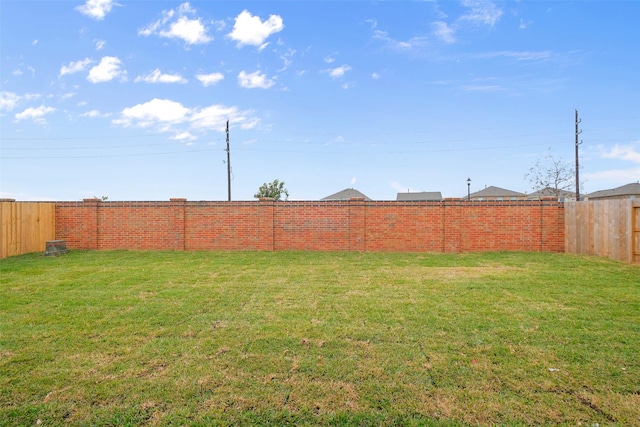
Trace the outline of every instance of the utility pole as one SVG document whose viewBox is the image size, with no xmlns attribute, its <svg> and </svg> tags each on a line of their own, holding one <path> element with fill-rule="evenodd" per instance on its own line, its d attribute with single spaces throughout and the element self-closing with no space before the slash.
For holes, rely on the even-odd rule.
<svg viewBox="0 0 640 427">
<path fill-rule="evenodd" d="M 579 135 L 583 132 L 579 128 L 579 124 L 581 121 L 578 116 L 578 111 L 576 108 L 575 113 L 575 174 L 576 184 L 575 182 L 576 190 L 576 201 L 580 201 L 580 192 L 579 169 L 579 145 L 583 142 L 579 140 Z"/>
<path fill-rule="evenodd" d="M 229 120 L 227 120 L 226 125 L 226 144 L 227 160 L 227 164 L 228 186 L 228 201 L 231 201 L 231 176 L 230 155 L 229 134 Z"/>
</svg>

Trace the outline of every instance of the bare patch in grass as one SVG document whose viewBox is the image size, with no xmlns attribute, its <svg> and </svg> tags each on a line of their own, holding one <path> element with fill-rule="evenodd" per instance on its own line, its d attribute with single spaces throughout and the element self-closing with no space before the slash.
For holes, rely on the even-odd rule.
<svg viewBox="0 0 640 427">
<path fill-rule="evenodd" d="M 141 300 L 146 300 L 150 298 L 156 297 L 158 294 L 158 292 L 154 291 L 142 291 L 138 293 L 138 298 Z"/>
<path fill-rule="evenodd" d="M 226 346 L 222 347 L 216 351 L 215 356 L 220 356 L 230 351 L 230 348 Z"/>
<path fill-rule="evenodd" d="M 290 387 L 286 407 L 297 410 L 302 409 L 310 409 L 317 414 L 325 414 L 344 410 L 356 412 L 361 410 L 360 397 L 355 385 L 351 383 L 343 381 L 331 379 L 312 379 L 302 376 L 294 376 L 285 383 Z"/>
<path fill-rule="evenodd" d="M 510 276 L 528 271 L 524 268 L 496 265 L 486 265 L 488 266 L 468 267 L 464 266 L 456 267 L 411 267 L 399 268 L 393 269 L 402 274 L 403 277 L 427 277 L 434 280 L 440 280 L 453 281 L 460 280 L 477 279 L 496 276 Z"/>
<path fill-rule="evenodd" d="M 53 390 L 47 394 L 43 400 L 43 403 L 47 403 L 53 400 L 57 399 L 58 396 L 68 390 L 71 389 L 71 386 L 66 386 L 66 387 L 59 389 Z"/>
</svg>

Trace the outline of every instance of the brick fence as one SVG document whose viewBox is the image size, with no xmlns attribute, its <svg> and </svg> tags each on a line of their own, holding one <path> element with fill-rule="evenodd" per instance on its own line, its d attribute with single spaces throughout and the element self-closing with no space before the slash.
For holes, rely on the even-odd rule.
<svg viewBox="0 0 640 427">
<path fill-rule="evenodd" d="M 564 252 L 564 205 L 554 200 L 526 201 L 469 201 L 450 199 L 438 202 L 366 201 L 360 198 L 343 201 L 274 201 L 270 199 L 239 202 L 188 201 L 184 199 L 171 199 L 167 202 L 103 202 L 97 199 L 86 199 L 82 202 L 56 202 L 56 239 L 65 239 L 69 249 L 108 249 L 231 250 L 388 251 L 434 252 L 531 251 Z"/>
</svg>

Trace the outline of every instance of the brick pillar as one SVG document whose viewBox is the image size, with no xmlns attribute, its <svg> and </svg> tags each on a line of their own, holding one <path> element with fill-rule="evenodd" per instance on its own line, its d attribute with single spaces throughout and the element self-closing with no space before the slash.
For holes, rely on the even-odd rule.
<svg viewBox="0 0 640 427">
<path fill-rule="evenodd" d="M 349 250 L 363 252 L 366 250 L 366 210 L 367 206 L 364 198 L 359 197 L 349 199 L 349 219 L 348 223 L 349 231 Z"/>
<path fill-rule="evenodd" d="M 275 240 L 274 231 L 275 227 L 274 222 L 275 221 L 274 212 L 275 202 L 273 198 L 259 198 L 258 205 L 258 229 L 259 241 L 258 246 L 259 250 L 270 251 L 275 250 Z"/>
<path fill-rule="evenodd" d="M 100 232 L 99 209 L 101 204 L 101 200 L 96 198 L 90 198 L 88 199 L 83 199 L 83 204 L 81 216 L 81 225 L 80 230 L 82 237 L 78 240 L 82 243 L 78 249 L 85 249 L 96 250 L 100 249 L 100 244 L 99 240 L 100 236 Z"/>
<path fill-rule="evenodd" d="M 171 244 L 171 249 L 181 251 L 185 250 L 185 207 L 187 199 L 185 198 L 170 198 L 170 229 L 173 236 Z"/>
<path fill-rule="evenodd" d="M 468 215 L 468 211 L 462 212 L 466 209 L 462 205 L 465 203 L 469 204 L 471 202 L 464 202 L 459 199 L 448 198 L 443 200 L 441 204 L 442 208 L 443 234 L 443 253 L 457 253 L 461 251 L 462 242 L 461 241 L 462 237 L 461 228 L 461 215 Z"/>
</svg>

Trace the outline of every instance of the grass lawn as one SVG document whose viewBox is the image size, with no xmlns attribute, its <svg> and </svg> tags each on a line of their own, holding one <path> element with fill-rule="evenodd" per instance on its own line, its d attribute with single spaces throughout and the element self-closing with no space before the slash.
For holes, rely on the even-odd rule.
<svg viewBox="0 0 640 427">
<path fill-rule="evenodd" d="M 0 260 L 0 426 L 107 425 L 463 425 L 470 424 L 531 425 L 640 425 L 640 267 L 597 258 L 538 253 L 428 254 L 278 252 L 74 252 L 53 258 L 34 254 Z"/>
</svg>

